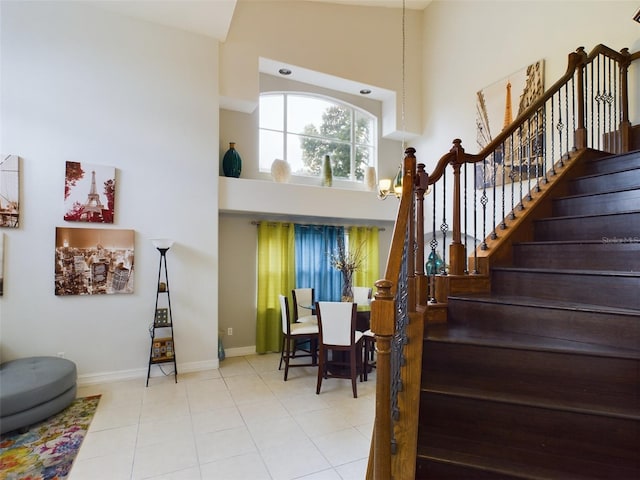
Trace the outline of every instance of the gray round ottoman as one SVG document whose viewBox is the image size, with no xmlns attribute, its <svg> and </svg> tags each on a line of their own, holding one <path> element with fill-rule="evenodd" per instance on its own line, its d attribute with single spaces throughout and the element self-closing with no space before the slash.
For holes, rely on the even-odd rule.
<svg viewBox="0 0 640 480">
<path fill-rule="evenodd" d="M 48 357 L 32 357 L 13 360 L 0 364 L 0 434 L 25 427 L 45 419 L 59 412 L 68 406 L 75 398 L 77 373 L 75 363 L 65 358 Z"/>
</svg>

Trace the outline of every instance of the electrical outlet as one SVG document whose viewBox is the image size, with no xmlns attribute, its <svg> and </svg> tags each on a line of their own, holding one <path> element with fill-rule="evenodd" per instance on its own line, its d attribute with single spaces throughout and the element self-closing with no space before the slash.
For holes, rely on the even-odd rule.
<svg viewBox="0 0 640 480">
<path fill-rule="evenodd" d="M 227 330 L 227 334 L 228 336 L 232 336 L 233 334 L 233 330 L 230 326 Z"/>
<path fill-rule="evenodd" d="M 58 351 L 57 356 L 60 358 L 65 358 L 65 352 L 59 352 Z"/>
</svg>

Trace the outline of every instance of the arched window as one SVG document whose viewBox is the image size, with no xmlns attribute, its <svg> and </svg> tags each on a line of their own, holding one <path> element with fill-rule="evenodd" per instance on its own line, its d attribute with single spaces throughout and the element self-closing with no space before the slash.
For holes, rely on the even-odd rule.
<svg viewBox="0 0 640 480">
<path fill-rule="evenodd" d="M 283 159 L 289 163 L 293 175 L 304 176 L 321 176 L 324 155 L 330 155 L 333 171 L 333 178 L 357 182 L 363 181 L 366 166 L 377 166 L 377 118 L 369 113 L 353 106 L 328 97 L 303 93 L 270 92 L 260 94 L 259 113 L 259 161 L 260 171 L 270 171 L 271 165 L 274 159 Z"/>
</svg>

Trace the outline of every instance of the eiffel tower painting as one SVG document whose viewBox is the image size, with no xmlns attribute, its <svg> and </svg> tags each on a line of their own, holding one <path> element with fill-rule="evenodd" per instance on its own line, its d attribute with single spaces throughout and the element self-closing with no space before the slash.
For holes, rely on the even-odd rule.
<svg viewBox="0 0 640 480">
<path fill-rule="evenodd" d="M 113 209 L 115 197 L 115 168 L 84 164 L 67 161 L 66 165 L 65 178 L 65 202 L 66 212 L 63 218 L 67 221 L 89 222 L 96 223 L 113 223 Z"/>
<path fill-rule="evenodd" d="M 476 93 L 476 111 L 477 145 L 479 151 L 488 144 L 523 111 L 544 92 L 543 60 L 540 60 L 484 88 Z M 492 159 L 476 164 L 476 188 L 492 187 L 506 183 L 523 180 L 529 175 L 536 175 L 539 170 L 536 163 L 538 159 L 532 156 L 523 163 L 530 167 L 526 170 L 514 170 L 513 152 L 519 151 L 520 145 L 512 145 L 508 143 L 497 149 Z M 540 139 L 528 138 L 534 132 L 521 131 L 522 138 L 528 139 L 522 143 L 534 143 Z"/>
</svg>

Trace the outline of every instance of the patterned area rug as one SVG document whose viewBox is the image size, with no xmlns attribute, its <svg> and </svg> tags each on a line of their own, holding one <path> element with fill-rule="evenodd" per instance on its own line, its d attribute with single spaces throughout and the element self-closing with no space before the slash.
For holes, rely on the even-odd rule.
<svg viewBox="0 0 640 480">
<path fill-rule="evenodd" d="M 26 432 L 22 433 L 18 431 L 8 433 L 0 438 L 0 480 L 62 480 L 66 478 L 82 443 L 100 400 L 100 395 L 76 399 L 67 409 L 33 426 Z"/>
</svg>

